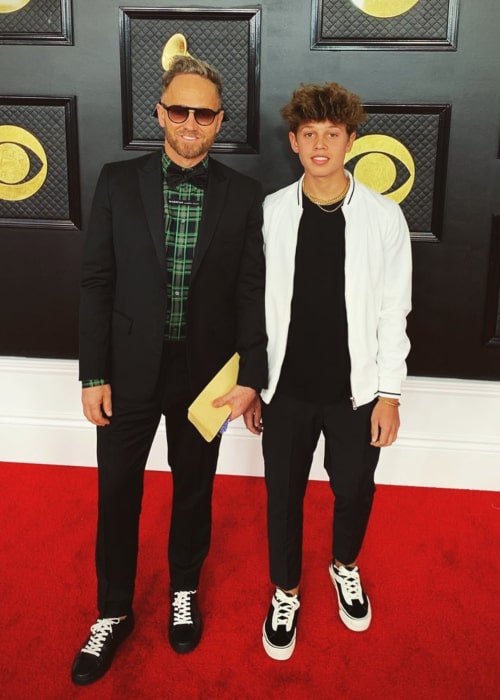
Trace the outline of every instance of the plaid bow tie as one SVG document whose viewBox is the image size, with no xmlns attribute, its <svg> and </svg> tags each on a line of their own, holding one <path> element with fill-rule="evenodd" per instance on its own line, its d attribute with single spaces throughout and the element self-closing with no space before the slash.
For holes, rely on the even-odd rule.
<svg viewBox="0 0 500 700">
<path fill-rule="evenodd" d="M 168 186 L 175 189 L 180 184 L 185 183 L 189 183 L 199 188 L 206 189 L 208 182 L 208 168 L 205 167 L 200 163 L 193 167 L 184 169 L 173 162 L 169 164 L 166 175 Z"/>
</svg>

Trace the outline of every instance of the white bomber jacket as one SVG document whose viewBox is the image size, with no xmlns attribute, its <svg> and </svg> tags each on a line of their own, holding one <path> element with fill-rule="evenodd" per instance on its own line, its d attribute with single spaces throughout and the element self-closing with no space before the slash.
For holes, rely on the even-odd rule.
<svg viewBox="0 0 500 700">
<path fill-rule="evenodd" d="M 411 308 L 411 247 L 408 227 L 400 207 L 395 202 L 359 183 L 346 171 L 351 183 L 342 208 L 345 219 L 345 295 L 348 331 L 348 344 L 351 363 L 351 395 L 354 408 L 369 402 L 377 396 L 399 397 L 402 379 L 406 376 L 406 360 L 410 347 L 406 331 L 406 318 Z M 295 256 L 299 224 L 302 213 L 302 179 L 267 196 L 264 202 L 264 224 L 263 231 L 266 262 L 266 290 L 265 294 L 269 371 L 268 388 L 262 391 L 262 399 L 269 404 L 275 392 L 285 355 L 291 312 L 294 278 Z M 328 299 L 318 299 L 318 303 L 328 304 Z"/>
</svg>

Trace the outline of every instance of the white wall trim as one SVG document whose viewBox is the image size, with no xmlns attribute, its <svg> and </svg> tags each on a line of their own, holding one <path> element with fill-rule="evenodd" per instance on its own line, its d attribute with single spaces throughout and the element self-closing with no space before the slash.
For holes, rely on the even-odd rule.
<svg viewBox="0 0 500 700">
<path fill-rule="evenodd" d="M 409 377 L 404 384 L 401 411 L 402 426 L 397 444 L 383 451 L 377 473 L 377 482 L 387 484 L 491 490 L 500 490 L 500 383 L 473 380 Z M 83 466 L 95 466 L 95 429 L 82 418 L 76 361 L 6 357 L 0 357 L 0 461 Z M 263 476 L 263 467 L 259 439 L 249 434 L 240 420 L 229 426 L 223 441 L 219 463 L 219 473 L 241 475 Z M 148 468 L 166 470 L 166 447 L 163 426 L 161 424 L 148 461 Z M 311 478 L 323 480 L 326 476 L 322 466 L 323 446 L 321 441 L 314 457 Z"/>
</svg>

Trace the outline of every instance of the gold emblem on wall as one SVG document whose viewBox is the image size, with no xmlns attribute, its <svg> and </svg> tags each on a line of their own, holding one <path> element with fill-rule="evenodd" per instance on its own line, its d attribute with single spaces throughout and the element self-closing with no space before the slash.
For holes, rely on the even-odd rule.
<svg viewBox="0 0 500 700">
<path fill-rule="evenodd" d="M 164 71 L 168 71 L 173 60 L 177 55 L 192 56 L 187 50 L 187 41 L 184 35 L 179 33 L 176 33 L 169 38 L 165 45 L 162 53 L 161 62 Z"/>
<path fill-rule="evenodd" d="M 419 0 L 351 0 L 352 4 L 366 14 L 376 17 L 383 18 L 389 18 L 398 16 L 405 13 L 417 4 L 418 4 Z"/>
<path fill-rule="evenodd" d="M 352 148 L 345 159 L 346 163 L 356 158 L 353 173 L 357 180 L 370 187 L 376 191 L 400 203 L 406 198 L 413 188 L 415 177 L 415 163 L 410 151 L 399 141 L 393 137 L 381 134 L 370 134 L 355 140 Z M 405 167 L 409 174 L 408 178 L 395 189 L 391 189 L 396 185 L 398 170 L 395 159 L 399 160 Z"/>
<path fill-rule="evenodd" d="M 41 189 L 47 176 L 48 166 L 47 156 L 41 142 L 32 134 L 23 128 L 13 125 L 0 125 L 0 199 L 11 201 L 18 201 L 26 199 L 32 196 Z M 30 150 L 41 160 L 41 168 L 31 179 L 25 180 L 29 174 L 31 165 Z"/>
<path fill-rule="evenodd" d="M 18 11 L 31 2 L 31 0 L 0 0 L 0 13 L 9 13 Z"/>
</svg>

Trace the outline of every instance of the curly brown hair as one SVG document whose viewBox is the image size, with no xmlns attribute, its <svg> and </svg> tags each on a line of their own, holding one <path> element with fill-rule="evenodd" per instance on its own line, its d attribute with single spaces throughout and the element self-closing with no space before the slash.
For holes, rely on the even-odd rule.
<svg viewBox="0 0 500 700">
<path fill-rule="evenodd" d="M 303 84 L 293 92 L 292 99 L 281 110 L 281 115 L 288 124 L 290 131 L 296 133 L 302 123 L 309 121 L 330 121 L 335 124 L 344 124 L 348 134 L 355 132 L 358 126 L 366 121 L 366 114 L 359 97 L 335 82 L 327 82 L 323 84 Z"/>
</svg>

